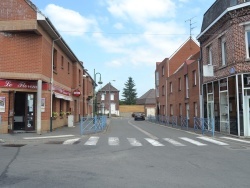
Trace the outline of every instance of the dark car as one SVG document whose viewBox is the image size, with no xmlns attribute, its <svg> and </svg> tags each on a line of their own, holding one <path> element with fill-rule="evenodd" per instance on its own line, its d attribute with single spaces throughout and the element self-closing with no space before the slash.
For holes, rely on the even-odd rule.
<svg viewBox="0 0 250 188">
<path fill-rule="evenodd" d="M 136 112 L 135 114 L 134 112 L 134 118 L 135 122 L 137 120 L 145 120 L 145 114 L 140 112 Z"/>
</svg>

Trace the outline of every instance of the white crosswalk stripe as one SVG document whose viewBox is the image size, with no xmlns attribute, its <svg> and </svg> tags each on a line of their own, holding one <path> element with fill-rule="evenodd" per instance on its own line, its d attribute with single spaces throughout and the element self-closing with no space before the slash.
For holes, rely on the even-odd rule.
<svg viewBox="0 0 250 188">
<path fill-rule="evenodd" d="M 226 146 L 224 145 L 228 145 L 229 144 L 219 141 L 206 137 L 196 137 L 203 140 L 209 142 L 219 145 Z"/>
<path fill-rule="evenodd" d="M 127 138 L 129 142 L 132 146 L 142 146 L 142 145 L 139 141 L 134 138 Z"/>
<path fill-rule="evenodd" d="M 225 139 L 239 142 L 246 143 L 250 144 L 250 141 L 243 140 L 235 138 L 227 137 L 219 137 Z"/>
<path fill-rule="evenodd" d="M 118 146 L 119 144 L 119 138 L 117 137 L 109 137 L 108 143 L 110 144 L 108 145 L 114 146 Z"/>
<path fill-rule="evenodd" d="M 179 142 L 169 138 L 164 138 L 162 139 L 174 145 L 175 146 L 185 146 L 185 145 Z"/>
<path fill-rule="evenodd" d="M 86 143 L 83 145 L 96 145 L 99 139 L 99 137 L 95 137 L 94 136 L 90 137 Z"/>
<path fill-rule="evenodd" d="M 164 145 L 157 141 L 153 139 L 149 138 L 145 138 L 145 140 L 147 140 L 151 145 L 156 146 L 164 146 Z"/>
<path fill-rule="evenodd" d="M 189 138 L 184 137 L 180 137 L 180 139 L 181 139 L 195 145 L 200 146 L 205 146 L 207 145 L 202 143 Z"/>
<path fill-rule="evenodd" d="M 75 138 L 77 139 L 69 139 L 63 142 L 63 145 L 71 145 L 75 143 L 81 139 L 79 138 Z"/>
</svg>

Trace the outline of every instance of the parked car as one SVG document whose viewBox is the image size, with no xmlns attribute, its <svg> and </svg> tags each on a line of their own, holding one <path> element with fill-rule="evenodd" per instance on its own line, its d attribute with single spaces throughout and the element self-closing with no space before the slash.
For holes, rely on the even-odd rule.
<svg viewBox="0 0 250 188">
<path fill-rule="evenodd" d="M 135 114 L 134 112 L 134 118 L 135 122 L 137 120 L 145 120 L 145 114 L 140 112 L 136 112 Z"/>
</svg>

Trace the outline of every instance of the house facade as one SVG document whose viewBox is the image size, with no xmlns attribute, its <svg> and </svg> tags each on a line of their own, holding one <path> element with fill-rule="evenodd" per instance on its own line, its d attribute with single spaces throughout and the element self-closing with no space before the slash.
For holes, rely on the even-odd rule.
<svg viewBox="0 0 250 188">
<path fill-rule="evenodd" d="M 250 29 L 250 0 L 225 0 L 223 1 L 217 0 L 207 11 L 204 15 L 201 32 L 197 38 L 200 43 L 202 52 L 203 76 L 203 100 L 204 104 L 203 111 L 204 117 L 215 118 L 215 130 L 223 133 L 246 137 L 250 136 L 250 116 L 249 112 L 250 108 Z"/>
<path fill-rule="evenodd" d="M 151 89 L 148 91 L 139 98 L 136 101 L 136 105 L 143 105 L 144 107 L 144 112 L 146 116 L 147 117 L 151 116 L 155 116 L 156 110 L 156 104 L 155 89 Z"/>
<path fill-rule="evenodd" d="M 96 95 L 97 101 L 97 112 L 100 114 L 106 114 L 119 116 L 119 90 L 118 90 L 110 83 L 108 83 L 98 91 Z"/>
<path fill-rule="evenodd" d="M 178 124 L 181 125 L 181 119 L 185 117 L 187 121 L 189 127 L 194 127 L 194 117 L 200 117 L 200 95 L 201 97 L 200 88 L 200 81 L 199 61 L 200 53 L 198 52 L 186 60 L 171 76 L 167 78 L 167 101 L 168 107 L 167 105 L 168 116 L 176 116 Z"/>
<path fill-rule="evenodd" d="M 171 57 L 167 58 L 166 58 L 161 62 L 156 62 L 155 79 L 156 100 L 156 104 L 157 108 L 156 111 L 156 115 L 165 115 L 169 116 L 170 114 L 170 105 L 168 101 L 170 101 L 168 93 L 169 93 L 169 83 L 170 85 L 169 79 L 175 72 L 183 63 L 186 60 L 190 57 L 198 52 L 199 52 L 199 45 L 191 38 L 188 39 L 188 40 L 183 43 L 180 47 Z"/>
<path fill-rule="evenodd" d="M 55 128 L 63 126 L 68 124 L 68 115 L 74 116 L 74 122 L 79 122 L 79 117 L 87 113 L 91 113 L 91 108 L 87 103 L 93 91 L 93 79 L 82 76 L 86 73 L 83 63 L 79 60 L 66 43 L 48 18 L 43 15 L 30 0 L 17 0 L 13 1 L 5 0 L 1 0 L 0 4 L 0 99 L 1 133 L 6 133 L 16 131 L 35 131 L 39 134 L 44 131 L 51 131 Z"/>
</svg>

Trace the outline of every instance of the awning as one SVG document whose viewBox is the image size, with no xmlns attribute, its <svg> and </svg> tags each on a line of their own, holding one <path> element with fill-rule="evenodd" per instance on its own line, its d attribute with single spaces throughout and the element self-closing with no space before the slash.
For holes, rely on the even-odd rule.
<svg viewBox="0 0 250 188">
<path fill-rule="evenodd" d="M 72 97 L 70 96 L 63 95 L 58 93 L 54 93 L 56 98 L 67 100 L 69 101 L 73 101 Z"/>
</svg>

